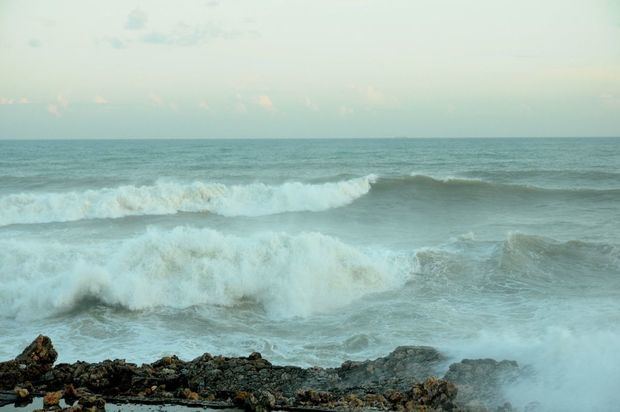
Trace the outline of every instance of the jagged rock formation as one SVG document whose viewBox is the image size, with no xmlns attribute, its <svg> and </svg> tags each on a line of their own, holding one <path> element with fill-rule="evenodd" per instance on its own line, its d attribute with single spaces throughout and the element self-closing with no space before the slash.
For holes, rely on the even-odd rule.
<svg viewBox="0 0 620 412">
<path fill-rule="evenodd" d="M 516 376 L 519 368 L 514 361 L 466 360 L 452 365 L 443 380 L 434 377 L 445 360 L 443 355 L 431 347 L 400 347 L 385 357 L 361 362 L 347 361 L 337 368 L 305 368 L 273 365 L 256 352 L 246 357 L 213 356 L 207 353 L 189 362 L 181 360 L 175 356 L 165 357 L 153 363 L 140 366 L 120 360 L 107 360 L 97 363 L 78 362 L 53 366 L 57 355 L 49 338 L 40 335 L 23 353 L 11 361 L 0 363 L 0 389 L 12 391 L 2 393 L 6 401 L 17 402 L 29 399 L 33 393 L 45 394 L 45 404 L 51 408 L 57 408 L 61 398 L 71 405 L 78 401 L 71 410 L 101 410 L 105 408 L 105 398 L 116 402 L 169 403 L 223 407 L 237 407 L 249 410 L 316 408 L 321 410 L 356 409 L 428 411 L 484 410 L 486 405 L 501 405 L 500 389 L 507 376 Z"/>
</svg>

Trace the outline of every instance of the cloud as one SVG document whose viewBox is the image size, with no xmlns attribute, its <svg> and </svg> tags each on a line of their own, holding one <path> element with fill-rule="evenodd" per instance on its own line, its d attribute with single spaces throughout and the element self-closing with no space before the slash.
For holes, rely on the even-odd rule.
<svg viewBox="0 0 620 412">
<path fill-rule="evenodd" d="M 350 107 L 346 106 L 341 106 L 340 108 L 339 106 L 338 112 L 339 116 L 344 117 L 346 117 L 354 114 L 354 109 Z"/>
<path fill-rule="evenodd" d="M 62 94 L 58 94 L 55 102 L 50 103 L 47 107 L 47 111 L 51 114 L 56 117 L 61 117 L 69 105 L 68 99 Z"/>
<path fill-rule="evenodd" d="M 177 23 L 174 28 L 168 31 L 153 31 L 141 36 L 142 42 L 154 45 L 166 45 L 191 46 L 203 44 L 209 40 L 216 39 L 235 39 L 245 37 L 258 37 L 258 32 L 252 31 L 226 30 L 213 23 L 193 26 L 183 23 Z"/>
<path fill-rule="evenodd" d="M 150 93 L 148 96 L 149 99 L 152 104 L 152 105 L 160 107 L 165 105 L 164 101 L 162 97 L 154 93 Z"/>
<path fill-rule="evenodd" d="M 620 93 L 619 95 L 615 95 L 611 93 L 605 93 L 600 96 L 600 97 L 602 104 L 606 107 L 610 109 L 616 110 L 620 110 Z"/>
<path fill-rule="evenodd" d="M 243 98 L 240 94 L 236 93 L 236 102 L 233 107 L 234 112 L 241 114 L 246 114 L 248 110 Z"/>
<path fill-rule="evenodd" d="M 257 100 L 257 104 L 264 109 L 271 112 L 277 111 L 272 101 L 269 96 L 265 95 L 260 95 Z"/>
<path fill-rule="evenodd" d="M 139 30 L 145 27 L 148 20 L 146 13 L 138 8 L 131 10 L 128 16 L 125 24 L 125 28 L 129 30 Z"/>
<path fill-rule="evenodd" d="M 369 85 L 365 87 L 360 87 L 356 88 L 362 99 L 366 104 L 373 106 L 378 106 L 385 105 L 387 101 L 386 97 L 383 92 L 373 86 Z"/>
<path fill-rule="evenodd" d="M 57 97 L 57 101 L 59 105 L 63 108 L 67 108 L 69 104 L 68 100 L 67 99 L 63 94 L 59 94 Z"/>
<path fill-rule="evenodd" d="M 94 103 L 97 104 L 108 104 L 109 102 L 108 100 L 103 97 L 99 95 L 96 95 L 93 100 Z"/>
<path fill-rule="evenodd" d="M 204 100 L 200 102 L 199 101 L 198 107 L 202 108 L 203 109 L 208 111 L 211 110 L 210 106 L 208 102 L 209 101 Z"/>
<path fill-rule="evenodd" d="M 47 107 L 47 111 L 51 114 L 57 117 L 59 117 L 61 116 L 61 112 L 59 106 L 55 104 L 49 104 Z"/>
<path fill-rule="evenodd" d="M 33 48 L 37 48 L 41 47 L 42 44 L 40 40 L 35 38 L 33 38 L 29 40 L 28 45 Z"/>
<path fill-rule="evenodd" d="M 31 103 L 29 99 L 25 97 L 22 97 L 18 99 L 9 98 L 5 97 L 0 97 L 0 105 L 14 105 L 18 104 L 22 105 Z"/>
<path fill-rule="evenodd" d="M 149 93 L 148 98 L 152 105 L 156 107 L 166 107 L 174 111 L 178 111 L 179 108 L 177 102 L 167 101 L 159 95 L 154 93 Z"/>
<path fill-rule="evenodd" d="M 397 99 L 392 96 L 388 96 L 381 90 L 371 85 L 369 85 L 360 87 L 356 86 L 352 87 L 352 88 L 358 96 L 358 97 L 364 105 L 368 107 L 391 106 L 396 106 L 398 103 Z"/>
<path fill-rule="evenodd" d="M 117 37 L 113 37 L 109 36 L 102 39 L 102 41 L 106 43 L 112 47 L 118 49 L 122 49 L 126 47 L 126 41 L 124 41 Z"/>
<path fill-rule="evenodd" d="M 318 105 L 315 104 L 310 98 L 306 96 L 304 100 L 304 106 L 308 109 L 312 111 L 318 111 L 319 109 Z"/>
</svg>

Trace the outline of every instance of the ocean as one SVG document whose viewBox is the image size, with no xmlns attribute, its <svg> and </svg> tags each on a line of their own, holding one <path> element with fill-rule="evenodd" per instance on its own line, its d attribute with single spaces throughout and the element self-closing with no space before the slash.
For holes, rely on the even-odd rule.
<svg viewBox="0 0 620 412">
<path fill-rule="evenodd" d="M 172 353 L 189 360 L 202 354 L 246 355 L 256 350 L 276 364 L 335 366 L 348 359 L 360 360 L 384 356 L 399 345 L 431 345 L 456 361 L 465 358 L 513 359 L 532 370 L 529 378 L 505 388 L 506 396 L 516 408 L 537 400 L 544 410 L 615 410 L 620 403 L 620 185 L 620 139 L 523 139 L 222 140 L 0 141 L 0 360 L 14 358 L 39 332 L 51 337 L 63 362 L 123 358 L 140 364 Z"/>
</svg>

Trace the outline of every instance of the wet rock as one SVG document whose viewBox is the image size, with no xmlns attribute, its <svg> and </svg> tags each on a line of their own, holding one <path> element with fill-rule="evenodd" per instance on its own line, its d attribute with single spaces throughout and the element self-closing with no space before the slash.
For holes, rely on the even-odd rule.
<svg viewBox="0 0 620 412">
<path fill-rule="evenodd" d="M 424 346 L 403 346 L 397 348 L 387 356 L 373 360 L 369 360 L 362 362 L 346 361 L 338 370 L 338 374 L 341 380 L 341 386 L 357 386 L 373 382 L 390 382 L 403 390 L 413 381 L 419 382 L 435 374 L 445 358 L 435 348 Z"/>
<path fill-rule="evenodd" d="M 513 383 L 517 380 L 521 372 L 517 362 L 504 360 L 500 362 L 492 359 L 465 359 L 460 362 L 451 364 L 448 371 L 444 376 L 444 379 L 454 383 L 458 387 L 459 393 L 456 400 L 463 405 L 473 405 L 482 404 L 488 407 L 497 408 L 504 405 L 506 401 L 503 396 L 503 387 L 508 384 Z"/>
<path fill-rule="evenodd" d="M 13 392 L 8 393 L 4 392 L 0 392 L 0 407 L 18 402 L 19 401 L 19 397 Z"/>
<path fill-rule="evenodd" d="M 487 360 L 467 360 L 451 365 L 443 379 L 431 378 L 445 362 L 444 356 L 432 347 L 416 346 L 399 347 L 385 357 L 359 362 L 347 361 L 337 368 L 274 366 L 257 351 L 246 357 L 213 356 L 207 353 L 191 361 L 184 361 L 175 356 L 168 356 L 150 364 L 137 365 L 120 360 L 107 360 L 97 363 L 80 362 L 51 366 L 57 355 L 48 339 L 39 336 L 16 360 L 0 363 L 0 385 L 5 385 L 1 378 L 8 377 L 11 391 L 16 385 L 32 393 L 44 390 L 50 407 L 60 408 L 50 394 L 63 394 L 68 403 L 80 399 L 74 409 L 89 410 L 104 410 L 103 398 L 125 402 L 171 403 L 220 407 L 233 406 L 253 411 L 266 411 L 274 409 L 309 408 L 328 410 L 374 409 L 379 410 L 438 411 L 475 410 L 485 410 L 488 404 L 497 409 L 503 406 L 500 388 L 518 367 L 515 362 Z M 26 387 L 25 383 L 31 376 L 34 387 Z"/>
</svg>

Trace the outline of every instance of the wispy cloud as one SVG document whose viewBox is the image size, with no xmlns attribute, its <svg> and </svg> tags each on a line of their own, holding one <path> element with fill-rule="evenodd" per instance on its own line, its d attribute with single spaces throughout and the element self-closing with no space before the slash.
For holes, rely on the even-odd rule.
<svg viewBox="0 0 620 412">
<path fill-rule="evenodd" d="M 245 114 L 248 112 L 246 104 L 244 99 L 241 95 L 237 93 L 236 96 L 236 101 L 233 107 L 233 111 L 239 114 Z"/>
<path fill-rule="evenodd" d="M 179 107 L 179 106 L 176 102 L 172 101 L 168 101 L 159 95 L 155 93 L 152 92 L 147 96 L 149 101 L 150 101 L 152 106 L 157 107 L 167 108 L 173 111 L 178 111 Z"/>
<path fill-rule="evenodd" d="M 125 24 L 125 28 L 129 30 L 139 30 L 144 28 L 148 20 L 148 16 L 145 12 L 138 8 L 131 10 L 128 16 Z"/>
<path fill-rule="evenodd" d="M 58 105 L 56 104 L 50 104 L 47 106 L 47 110 L 48 112 L 56 117 L 60 117 L 61 115 L 61 111 Z"/>
<path fill-rule="evenodd" d="M 164 101 L 162 97 L 154 93 L 150 93 L 148 96 L 148 98 L 152 105 L 157 106 L 159 107 L 164 106 Z"/>
<path fill-rule="evenodd" d="M 208 101 L 204 100 L 198 103 L 198 107 L 207 111 L 210 111 L 211 109 L 210 105 L 209 105 Z"/>
<path fill-rule="evenodd" d="M 29 40 L 28 45 L 33 48 L 37 48 L 41 47 L 42 44 L 40 40 L 35 38 L 33 38 Z"/>
<path fill-rule="evenodd" d="M 15 105 L 19 104 L 21 105 L 30 103 L 30 100 L 26 97 L 22 97 L 18 99 L 3 97 L 0 96 L 0 105 Z"/>
<path fill-rule="evenodd" d="M 235 39 L 245 37 L 258 37 L 258 33 L 254 31 L 230 30 L 225 29 L 214 23 L 210 23 L 192 26 L 182 22 L 176 24 L 171 30 L 165 31 L 152 31 L 140 37 L 141 41 L 148 44 L 157 45 L 166 45 L 191 46 L 203 44 L 210 40 L 217 39 Z"/>
<path fill-rule="evenodd" d="M 338 112 L 339 116 L 343 117 L 347 117 L 354 114 L 354 109 L 348 106 L 340 106 L 338 110 Z"/>
<path fill-rule="evenodd" d="M 113 36 L 109 36 L 102 38 L 101 41 L 116 49 L 122 49 L 127 47 L 127 41 Z"/>
<path fill-rule="evenodd" d="M 47 111 L 51 114 L 56 117 L 61 117 L 69 105 L 69 100 L 62 94 L 58 94 L 55 102 L 50 103 L 47 107 Z"/>
<path fill-rule="evenodd" d="M 312 111 L 318 111 L 319 109 L 318 105 L 312 100 L 308 97 L 306 96 L 304 100 L 304 106 L 308 109 Z"/>
<path fill-rule="evenodd" d="M 257 99 L 257 104 L 262 108 L 270 112 L 272 112 L 276 111 L 276 109 L 270 97 L 266 95 L 260 95 Z"/>
<path fill-rule="evenodd" d="M 605 107 L 616 110 L 620 110 L 620 94 L 605 93 L 600 96 L 601 101 Z"/>
<path fill-rule="evenodd" d="M 96 95 L 93 100 L 93 103 L 98 104 L 108 104 L 109 102 L 108 100 L 100 95 Z"/>
</svg>

